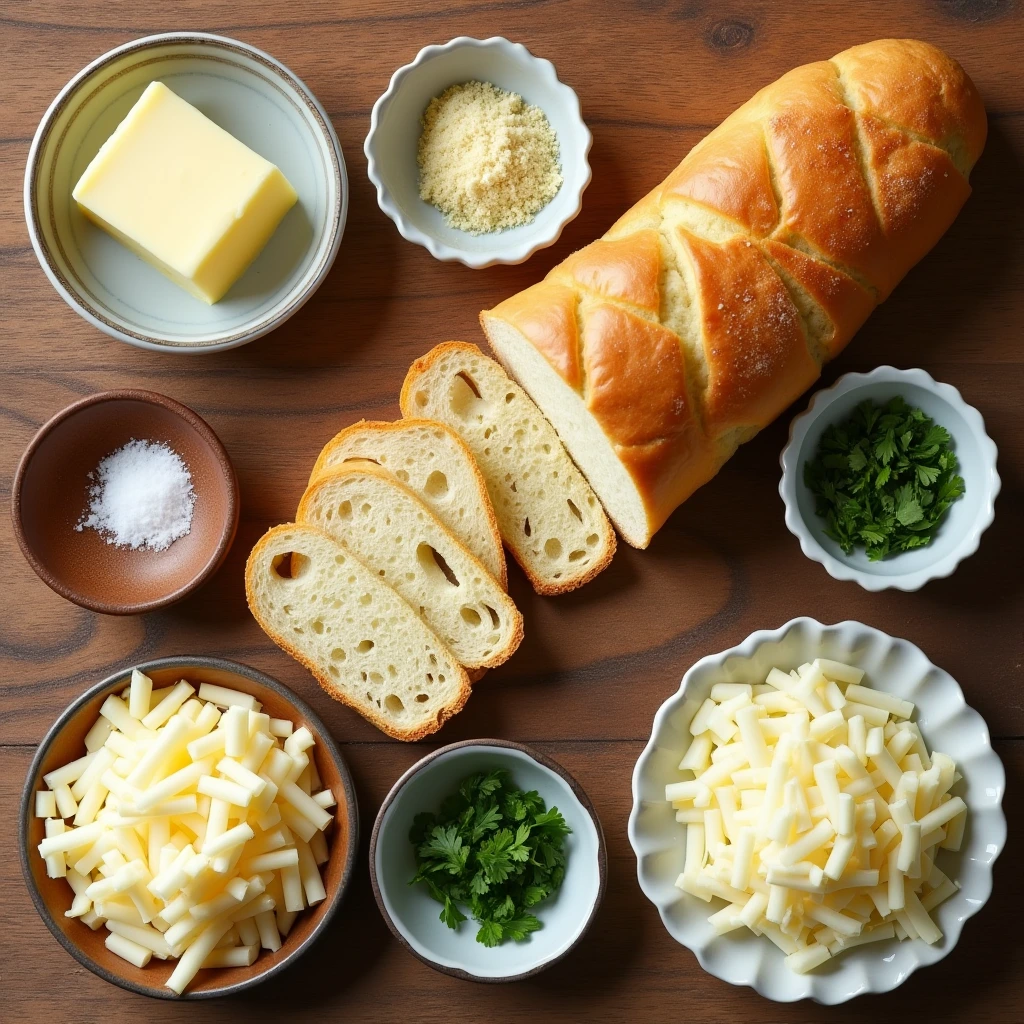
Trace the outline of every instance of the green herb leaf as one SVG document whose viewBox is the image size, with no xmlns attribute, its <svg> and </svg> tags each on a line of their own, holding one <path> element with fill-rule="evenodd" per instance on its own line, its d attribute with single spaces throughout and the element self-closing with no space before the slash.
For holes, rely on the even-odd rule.
<svg viewBox="0 0 1024 1024">
<path fill-rule="evenodd" d="M 464 868 L 469 854 L 469 849 L 464 847 L 462 838 L 458 833 L 457 825 L 446 829 L 438 825 L 431 831 L 430 838 L 419 847 L 419 854 L 425 860 L 435 860 L 453 875 L 460 874 Z"/>
<path fill-rule="evenodd" d="M 459 909 L 452 899 L 446 896 L 443 901 L 444 905 L 439 918 L 442 921 L 451 929 L 457 929 L 459 924 L 468 919 Z"/>
<path fill-rule="evenodd" d="M 894 435 L 894 431 L 890 428 L 885 434 L 883 438 L 876 442 L 874 449 L 875 457 L 879 459 L 883 464 L 887 465 L 896 453 L 896 449 Z"/>
<path fill-rule="evenodd" d="M 911 484 L 906 484 L 899 489 L 896 494 L 896 518 L 902 525 L 907 526 L 916 523 L 924 517 L 920 504 L 916 498 Z"/>
<path fill-rule="evenodd" d="M 501 813 L 496 803 L 492 803 L 481 812 L 478 808 L 475 819 L 472 823 L 472 829 L 471 838 L 474 843 L 488 832 L 498 828 L 501 820 Z"/>
<path fill-rule="evenodd" d="M 524 914 L 516 918 L 502 922 L 502 928 L 505 937 L 520 941 L 524 940 L 529 934 L 541 928 L 541 923 L 538 918 L 531 914 Z"/>
<path fill-rule="evenodd" d="M 501 924 L 492 920 L 488 920 L 483 922 L 476 936 L 476 940 L 486 946 L 491 947 L 497 946 L 501 943 L 503 936 L 503 928 Z"/>
</svg>

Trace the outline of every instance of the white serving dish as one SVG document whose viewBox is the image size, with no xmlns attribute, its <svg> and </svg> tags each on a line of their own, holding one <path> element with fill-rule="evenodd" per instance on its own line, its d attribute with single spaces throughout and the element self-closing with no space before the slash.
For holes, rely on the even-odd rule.
<svg viewBox="0 0 1024 1024">
<path fill-rule="evenodd" d="M 582 194 L 592 178 L 587 156 L 593 139 L 582 118 L 579 101 L 573 89 L 559 81 L 552 62 L 533 56 L 525 47 L 498 36 L 483 40 L 460 36 L 443 45 L 425 46 L 411 63 L 396 70 L 386 91 L 373 106 L 370 130 L 364 145 L 370 180 L 376 188 L 378 203 L 405 238 L 428 249 L 436 259 L 460 262 L 476 269 L 498 264 L 518 264 L 557 240 L 566 224 L 576 217 L 582 206 Z M 558 193 L 529 225 L 476 236 L 448 225 L 440 211 L 419 198 L 417 152 L 422 116 L 430 100 L 451 85 L 471 80 L 485 81 L 518 94 L 544 111 L 558 139 L 563 183 Z"/>
<path fill-rule="evenodd" d="M 348 187 L 344 158 L 329 117 L 303 82 L 282 64 L 264 52 L 239 41 L 203 33 L 168 33 L 135 40 L 113 49 L 88 65 L 63 88 L 43 117 L 31 145 L 24 183 L 25 214 L 33 247 L 45 273 L 64 300 L 87 321 L 114 338 L 151 350 L 192 353 L 234 348 L 268 333 L 295 313 L 323 282 L 337 255 L 347 215 Z M 210 306 L 186 292 L 81 215 L 71 191 L 88 164 L 152 80 L 158 79 L 245 144 L 280 167 L 300 196 L 260 255 L 221 301 Z"/>
<path fill-rule="evenodd" d="M 638 880 L 645 895 L 656 905 L 667 930 L 678 942 L 692 950 L 705 970 L 731 984 L 753 987 L 760 995 L 783 1003 L 808 997 L 824 1004 L 840 1003 L 864 993 L 882 993 L 896 988 L 919 967 L 937 963 L 954 948 L 965 922 L 982 908 L 991 894 L 993 865 L 1006 841 L 1006 820 L 1001 807 L 1005 784 L 1005 770 L 992 748 L 984 719 L 966 704 L 959 686 L 949 674 L 932 664 L 917 646 L 852 620 L 828 627 L 810 618 L 797 618 L 776 630 L 757 631 L 734 648 L 701 659 L 686 672 L 679 690 L 657 710 L 651 738 L 635 766 L 632 782 L 633 806 L 629 821 L 629 838 L 638 859 Z M 940 851 L 939 867 L 962 888 L 932 912 L 945 936 L 933 947 L 921 941 L 886 941 L 853 948 L 806 975 L 795 974 L 783 964 L 783 953 L 767 939 L 745 931 L 716 936 L 706 917 L 724 904 L 719 899 L 707 904 L 681 891 L 674 884 L 684 862 L 684 826 L 676 822 L 672 807 L 665 799 L 665 784 L 682 778 L 677 766 L 690 741 L 688 724 L 716 681 L 762 683 L 772 666 L 788 670 L 819 656 L 852 664 L 866 671 L 869 684 L 917 704 L 915 716 L 929 750 L 943 751 L 954 759 L 964 779 L 953 790 L 968 803 L 968 823 L 960 852 Z"/>
<path fill-rule="evenodd" d="M 453 743 L 426 756 L 399 778 L 379 810 L 370 841 L 370 876 L 379 909 L 395 937 L 423 962 L 442 972 L 466 980 L 501 982 L 522 980 L 540 972 L 568 954 L 582 938 L 597 913 L 606 885 L 607 859 L 603 831 L 592 805 L 580 786 L 560 765 L 527 746 L 502 740 L 486 739 Z M 453 931 L 439 920 L 439 906 L 420 885 L 407 884 L 416 872 L 414 849 L 407 836 L 416 814 L 438 810 L 442 800 L 457 789 L 464 777 L 496 767 L 507 768 L 519 789 L 538 791 L 549 809 L 556 806 L 573 832 L 565 838 L 566 872 L 561 889 L 532 909 L 543 925 L 522 942 L 508 941 L 495 948 L 487 948 L 474 939 L 479 926 L 470 918 Z"/>
<path fill-rule="evenodd" d="M 962 560 L 977 551 L 982 534 L 994 520 L 994 502 L 1001 485 L 996 466 L 997 448 L 987 434 L 981 414 L 965 402 L 955 387 L 937 382 L 922 369 L 904 370 L 883 365 L 866 374 L 852 372 L 841 377 L 832 387 L 816 392 L 806 411 L 792 420 L 789 441 L 781 454 L 782 477 L 778 489 L 785 505 L 785 521 L 807 557 L 822 564 L 836 580 L 853 580 L 870 592 L 891 588 L 907 591 L 919 590 L 927 581 L 950 576 Z M 966 492 L 949 508 L 930 544 L 872 563 L 861 546 L 848 555 L 825 532 L 825 520 L 815 513 L 815 498 L 803 480 L 803 465 L 814 457 L 825 428 L 848 417 L 859 403 L 867 399 L 882 403 L 900 395 L 950 432 Z"/>
</svg>

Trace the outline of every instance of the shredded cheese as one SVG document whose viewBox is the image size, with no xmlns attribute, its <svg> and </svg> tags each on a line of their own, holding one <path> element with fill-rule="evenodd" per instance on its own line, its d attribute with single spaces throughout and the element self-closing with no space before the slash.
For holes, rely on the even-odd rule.
<svg viewBox="0 0 1024 1024">
<path fill-rule="evenodd" d="M 952 759 L 939 752 L 929 755 L 918 727 L 910 721 L 915 705 L 868 686 L 860 669 L 822 658 L 788 673 L 773 667 L 764 686 L 716 683 L 690 723 L 691 742 L 678 767 L 693 776 L 666 785 L 666 798 L 686 832 L 684 868 L 675 885 L 701 900 L 724 899 L 728 904 L 708 917 L 718 935 L 744 927 L 771 940 L 784 952 L 786 965 L 799 974 L 810 971 L 853 946 L 895 937 L 937 942 L 943 935 L 929 913 L 959 887 L 934 865 L 936 850 L 960 848 L 968 807 L 949 791 L 959 777 Z"/>
<path fill-rule="evenodd" d="M 86 755 L 47 774 L 35 798 L 35 812 L 45 819 L 45 837 L 37 848 L 51 878 L 65 877 L 74 895 L 67 917 L 78 918 L 91 930 L 106 926 L 106 949 L 142 969 L 154 958 L 178 961 L 166 984 L 180 995 L 200 969 L 251 965 L 262 949 L 279 950 L 299 912 L 327 898 L 318 867 L 329 859 L 325 831 L 334 819 L 335 795 L 323 788 L 311 753 L 316 741 L 308 729 L 264 714 L 253 696 L 204 682 L 197 693 L 187 680 L 154 692 L 150 678 L 135 670 L 128 690 L 105 699 L 98 722 L 86 735 Z"/>
</svg>

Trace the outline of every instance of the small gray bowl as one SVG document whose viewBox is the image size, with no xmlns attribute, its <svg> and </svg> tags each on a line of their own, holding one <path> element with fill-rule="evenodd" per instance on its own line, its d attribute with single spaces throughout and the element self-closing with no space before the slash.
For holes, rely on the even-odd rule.
<svg viewBox="0 0 1024 1024">
<path fill-rule="evenodd" d="M 978 549 L 982 534 L 994 520 L 994 501 L 1000 490 L 1000 479 L 996 468 L 997 448 L 985 431 L 983 417 L 950 385 L 937 382 L 922 369 L 903 370 L 883 365 L 866 374 L 854 373 L 843 375 L 833 386 L 815 393 L 807 410 L 792 421 L 789 440 L 780 457 L 783 472 L 779 488 L 786 509 L 785 523 L 798 540 L 805 556 L 821 563 L 836 580 L 852 580 L 870 592 L 891 588 L 914 592 L 931 580 L 950 576 L 961 562 Z M 899 395 L 949 431 L 966 492 L 948 509 L 930 544 L 873 563 L 859 547 L 848 555 L 825 532 L 825 519 L 816 514 L 814 497 L 803 478 L 804 464 L 814 458 L 824 429 L 849 417 L 860 402 L 869 399 L 882 404 Z"/>
<path fill-rule="evenodd" d="M 19 816 L 19 848 L 22 870 L 32 901 L 47 927 L 68 953 L 96 975 L 113 984 L 142 995 L 173 1000 L 195 1000 L 221 997 L 248 989 L 285 969 L 307 951 L 328 927 L 351 882 L 359 840 L 359 820 L 355 790 L 347 764 L 322 721 L 306 703 L 278 681 L 247 666 L 218 658 L 179 656 L 150 661 L 123 668 L 85 691 L 59 716 L 38 747 L 27 776 Z M 328 837 L 330 857 L 321 870 L 327 898 L 300 914 L 278 952 L 262 951 L 252 966 L 202 970 L 181 997 L 163 985 L 176 962 L 154 960 L 142 970 L 110 952 L 104 945 L 105 929 L 92 930 L 79 920 L 65 917 L 74 893 L 64 879 L 48 879 L 45 865 L 36 848 L 44 834 L 44 821 L 34 815 L 34 794 L 46 773 L 83 755 L 85 734 L 97 719 L 100 706 L 109 694 L 122 692 L 129 683 L 132 666 L 151 676 L 155 687 L 168 686 L 183 678 L 194 683 L 207 682 L 252 693 L 272 717 L 287 718 L 310 729 L 316 744 L 312 751 L 322 782 L 333 791 L 338 803 Z"/>
<path fill-rule="evenodd" d="M 597 913 L 606 887 L 607 857 L 602 827 L 591 802 L 574 778 L 552 759 L 522 744 L 496 739 L 457 742 L 439 749 L 419 761 L 396 782 L 380 809 L 371 835 L 369 859 L 372 886 L 381 913 L 395 937 L 419 959 L 440 972 L 465 980 L 484 982 L 511 982 L 531 977 L 565 957 L 583 937 Z M 417 813 L 435 810 L 466 776 L 496 767 L 507 768 L 516 786 L 538 792 L 549 808 L 556 805 L 573 831 L 566 839 L 567 866 L 564 882 L 556 894 L 533 909 L 543 926 L 522 942 L 509 941 L 490 949 L 475 941 L 477 925 L 470 919 L 453 931 L 438 919 L 439 907 L 420 885 L 408 885 L 416 870 L 414 850 L 407 835 Z"/>
<path fill-rule="evenodd" d="M 83 318 L 112 337 L 148 349 L 190 354 L 238 347 L 268 333 L 294 314 L 323 282 L 338 252 L 347 214 L 348 184 L 342 150 L 327 114 L 303 82 L 286 67 L 262 51 L 239 41 L 203 33 L 172 33 L 145 37 L 115 48 L 88 65 L 63 88 L 43 117 L 30 148 L 24 184 L 25 213 L 32 245 L 43 270 L 60 295 Z M 258 257 L 221 301 L 210 306 L 187 293 L 82 215 L 71 192 L 85 168 L 149 84 L 158 79 L 254 151 L 279 166 L 300 197 Z"/>
</svg>

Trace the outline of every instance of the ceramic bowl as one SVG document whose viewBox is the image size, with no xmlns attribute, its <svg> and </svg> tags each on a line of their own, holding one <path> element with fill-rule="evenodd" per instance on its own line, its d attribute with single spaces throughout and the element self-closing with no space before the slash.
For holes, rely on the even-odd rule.
<svg viewBox="0 0 1024 1024">
<path fill-rule="evenodd" d="M 123 669 L 87 690 L 61 714 L 39 746 L 30 767 L 21 802 L 19 847 L 23 874 L 36 908 L 55 938 L 81 964 L 105 980 L 136 993 L 157 998 L 194 1000 L 225 996 L 254 986 L 294 963 L 326 929 L 341 902 L 352 877 L 358 843 L 358 811 L 352 779 L 348 767 L 325 726 L 309 706 L 279 682 L 242 664 L 211 658 L 182 656 L 159 659 Z M 328 830 L 329 860 L 320 867 L 327 898 L 299 915 L 278 952 L 262 951 L 252 966 L 201 971 L 181 997 L 163 986 L 175 964 L 154 959 L 141 970 L 109 952 L 103 943 L 107 932 L 102 926 L 95 932 L 79 920 L 64 917 L 74 895 L 64 879 L 48 879 L 45 866 L 36 849 L 44 834 L 43 820 L 34 816 L 34 792 L 42 787 L 43 775 L 84 754 L 84 739 L 107 695 L 126 689 L 134 666 L 153 678 L 154 687 L 166 687 L 183 678 L 194 684 L 208 682 L 252 693 L 272 717 L 287 718 L 308 728 L 317 742 L 312 752 L 319 775 L 337 798 L 336 821 Z"/>
<path fill-rule="evenodd" d="M 565 226 L 581 212 L 582 194 L 592 178 L 588 158 L 592 137 L 583 120 L 576 92 L 558 80 L 553 64 L 532 55 L 525 47 L 498 36 L 482 40 L 461 36 L 443 45 L 423 47 L 413 62 L 396 70 L 386 92 L 374 103 L 370 130 L 364 145 L 370 179 L 376 189 L 379 207 L 394 221 L 403 237 L 427 248 L 436 259 L 460 262 L 476 269 L 498 264 L 518 264 L 557 240 Z M 419 198 L 417 152 L 423 114 L 430 100 L 452 85 L 478 79 L 523 96 L 528 103 L 541 107 L 558 139 L 563 183 L 558 193 L 530 224 L 476 236 L 448 225 L 440 211 Z"/>
<path fill-rule="evenodd" d="M 208 579 L 224 561 L 234 537 L 239 519 L 238 485 L 227 452 L 209 425 L 192 410 L 163 395 L 143 390 L 116 390 L 95 394 L 70 405 L 47 422 L 30 442 L 15 473 L 11 505 L 14 530 L 25 558 L 44 582 L 64 598 L 89 609 L 109 614 L 136 614 L 162 608 L 185 597 Z M 89 502 L 89 477 L 102 459 L 133 439 L 165 443 L 178 453 L 189 469 L 196 498 L 190 532 L 160 551 L 113 546 L 93 529 L 75 530 Z"/>
<path fill-rule="evenodd" d="M 997 448 L 987 434 L 981 414 L 965 402 L 955 387 L 937 382 L 922 369 L 903 370 L 882 365 L 868 374 L 852 373 L 844 375 L 833 386 L 815 393 L 807 410 L 792 421 L 789 441 L 781 455 L 782 476 L 779 488 L 786 509 L 785 521 L 807 557 L 821 563 L 834 579 L 855 581 L 866 590 L 875 591 L 891 588 L 914 592 L 931 580 L 950 576 L 961 562 L 978 549 L 981 536 L 994 520 L 994 501 L 1000 490 L 1000 478 L 996 468 Z M 825 520 L 815 513 L 815 498 L 803 479 L 804 464 L 814 458 L 824 429 L 850 416 L 858 404 L 867 399 L 881 404 L 899 395 L 949 431 L 966 492 L 949 508 L 930 544 L 874 562 L 869 561 L 862 547 L 847 555 L 825 532 Z"/>
<path fill-rule="evenodd" d="M 701 659 L 687 671 L 678 690 L 656 712 L 651 738 L 634 768 L 629 837 L 638 860 L 638 876 L 642 892 L 657 906 L 664 925 L 675 940 L 692 950 L 705 970 L 730 984 L 749 986 L 767 998 L 787 1002 L 808 997 L 825 1004 L 841 1003 L 859 994 L 887 992 L 897 987 L 919 967 L 936 963 L 952 951 L 968 918 L 979 912 L 991 895 L 993 866 L 1006 840 L 1006 821 L 1001 806 L 1006 781 L 1002 763 L 991 747 L 988 730 L 981 716 L 966 704 L 959 685 L 912 644 L 855 621 L 826 626 L 809 618 L 797 618 L 776 630 L 757 631 L 736 647 Z M 782 952 L 766 938 L 743 931 L 717 936 L 706 918 L 724 904 L 715 898 L 710 905 L 679 890 L 674 883 L 684 865 L 684 826 L 676 822 L 674 810 L 665 799 L 665 784 L 683 777 L 677 766 L 690 741 L 689 722 L 716 682 L 762 683 L 771 667 L 790 670 L 818 656 L 850 663 L 866 671 L 870 684 L 916 704 L 915 716 L 929 750 L 941 750 L 953 758 L 964 778 L 953 790 L 967 802 L 969 814 L 961 851 L 939 851 L 938 866 L 962 888 L 932 912 L 945 936 L 933 946 L 918 940 L 899 942 L 894 939 L 852 948 L 806 975 L 795 974 L 784 965 Z"/>
<path fill-rule="evenodd" d="M 176 352 L 206 352 L 239 346 L 268 333 L 295 313 L 323 282 L 337 254 L 347 215 L 348 185 L 341 148 L 327 114 L 301 80 L 268 54 L 239 41 L 202 33 L 171 33 L 145 37 L 115 48 L 91 63 L 66 85 L 43 116 L 30 149 L 24 188 L 25 212 L 32 244 L 41 266 L 58 292 L 83 318 L 114 338 L 145 348 Z M 72 190 L 85 168 L 149 84 L 158 79 L 260 155 L 278 165 L 300 196 L 260 255 L 221 301 L 211 306 L 188 294 L 84 217 L 72 199 Z"/>
<path fill-rule="evenodd" d="M 533 976 L 566 956 L 580 941 L 596 915 L 605 890 L 607 857 L 601 824 L 585 792 L 565 769 L 539 752 L 521 744 L 494 739 L 454 743 L 433 752 L 409 769 L 395 784 L 380 809 L 371 836 L 369 857 L 372 887 L 382 915 L 395 937 L 425 964 L 454 977 L 481 982 L 510 982 Z M 416 870 L 414 851 L 408 836 L 415 815 L 427 810 L 437 811 L 442 800 L 469 775 L 498 767 L 508 769 L 517 787 L 538 792 L 549 808 L 556 805 L 573 831 L 566 839 L 567 868 L 563 884 L 556 894 L 533 909 L 543 926 L 522 942 L 508 942 L 490 949 L 475 941 L 477 926 L 469 919 L 454 932 L 438 919 L 438 906 L 420 885 L 408 885 Z"/>
</svg>

